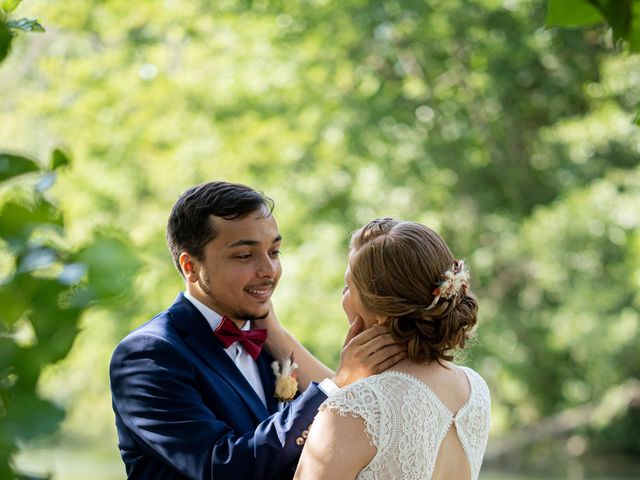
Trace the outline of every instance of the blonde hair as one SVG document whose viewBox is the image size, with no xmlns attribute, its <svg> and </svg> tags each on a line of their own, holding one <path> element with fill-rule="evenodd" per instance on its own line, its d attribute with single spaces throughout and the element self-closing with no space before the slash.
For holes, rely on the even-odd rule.
<svg viewBox="0 0 640 480">
<path fill-rule="evenodd" d="M 452 268 L 456 261 L 447 245 L 435 231 L 421 224 L 388 218 L 375 219 L 354 232 L 350 242 L 350 268 L 353 280 L 365 307 L 373 313 L 389 318 L 393 336 L 397 341 L 407 343 L 409 357 L 413 362 L 449 361 L 453 359 L 452 351 L 464 348 L 477 322 L 478 302 L 469 287 L 452 298 L 441 298 L 431 306 L 435 298 L 434 289 L 440 284 L 443 274 Z"/>
</svg>

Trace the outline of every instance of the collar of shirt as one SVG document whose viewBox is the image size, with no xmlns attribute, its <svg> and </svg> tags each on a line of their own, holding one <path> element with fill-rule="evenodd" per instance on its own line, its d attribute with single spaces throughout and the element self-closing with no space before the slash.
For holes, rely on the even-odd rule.
<svg viewBox="0 0 640 480">
<path fill-rule="evenodd" d="M 224 350 L 250 384 L 265 406 L 267 405 L 264 389 L 256 363 L 239 342 L 235 342 Z M 196 299 L 186 291 L 183 295 L 200 311 L 209 324 L 213 332 L 219 326 L 222 320 L 222 316 Z M 241 330 L 249 330 L 251 326 L 249 321 L 246 321 Z"/>
<path fill-rule="evenodd" d="M 207 321 L 211 327 L 212 331 L 215 331 L 222 321 L 222 316 L 195 298 L 186 291 L 185 290 L 184 296 L 197 308 Z M 246 321 L 240 330 L 250 330 L 250 322 Z M 237 341 L 229 347 L 230 348 L 237 344 Z"/>
</svg>

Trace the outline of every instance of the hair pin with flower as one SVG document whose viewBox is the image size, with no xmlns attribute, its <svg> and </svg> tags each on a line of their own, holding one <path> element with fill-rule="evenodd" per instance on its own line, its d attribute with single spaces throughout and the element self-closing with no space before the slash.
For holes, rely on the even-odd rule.
<svg viewBox="0 0 640 480">
<path fill-rule="evenodd" d="M 438 302 L 440 298 L 449 299 L 465 293 L 469 286 L 469 281 L 470 275 L 468 269 L 466 268 L 463 260 L 456 260 L 451 269 L 446 271 L 442 276 L 442 281 L 433 291 L 434 299 L 427 309 L 433 308 Z"/>
<path fill-rule="evenodd" d="M 281 363 L 277 361 L 272 362 L 271 367 L 276 377 L 276 381 L 274 397 L 280 401 L 287 402 L 294 398 L 298 390 L 297 372 L 298 364 L 294 362 L 293 352 L 290 357 Z"/>
</svg>

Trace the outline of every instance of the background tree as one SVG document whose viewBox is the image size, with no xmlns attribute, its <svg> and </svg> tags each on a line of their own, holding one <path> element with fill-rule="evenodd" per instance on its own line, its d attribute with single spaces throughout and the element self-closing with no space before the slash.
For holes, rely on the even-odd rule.
<svg viewBox="0 0 640 480">
<path fill-rule="evenodd" d="M 40 13 L 48 30 L 44 35 L 14 42 L 14 53 L 0 74 L 0 88 L 12 94 L 0 98 L 0 142 L 42 158 L 57 144 L 73 143 L 74 161 L 51 190 L 65 215 L 68 238 L 81 244 L 97 229 L 108 226 L 125 230 L 145 263 L 132 291 L 135 302 L 89 312 L 68 360 L 46 370 L 40 384 L 41 392 L 71 411 L 59 435 L 70 452 L 81 443 L 84 454 L 68 453 L 65 478 L 70 478 L 73 463 L 105 449 L 106 478 L 121 478 L 108 391 L 107 363 L 117 340 L 171 302 L 181 284 L 164 244 L 164 226 L 172 203 L 187 186 L 216 178 L 247 183 L 275 198 L 277 218 L 285 240 L 283 260 L 285 272 L 275 299 L 280 319 L 320 357 L 334 366 L 346 328 L 339 302 L 349 232 L 374 217 L 388 215 L 421 221 L 435 228 L 470 265 L 481 304 L 481 324 L 476 345 L 465 359 L 491 382 L 494 404 L 493 439 L 535 424 L 569 408 L 602 401 L 639 376 L 638 319 L 640 271 L 638 228 L 640 134 L 632 122 L 640 97 L 637 57 L 615 55 L 606 38 L 608 29 L 600 25 L 573 30 L 544 28 L 546 3 L 541 1 L 452 0 L 318 1 L 203 1 L 127 2 L 123 0 L 47 2 L 34 0 L 26 6 Z M 604 448 L 637 455 L 638 410 L 625 404 L 559 441 L 575 454 L 591 458 Z M 562 451 L 555 442 L 533 448 Z M 21 459 L 33 462 L 39 452 L 32 450 Z"/>
<path fill-rule="evenodd" d="M 611 39 L 616 47 L 627 50 L 631 53 L 640 53 L 640 0 L 632 0 L 615 1 L 611 0 L 549 0 L 546 22 L 549 27 L 575 27 L 598 24 L 604 22 L 610 27 Z M 636 124 L 640 125 L 640 112 L 635 119 Z"/>
<path fill-rule="evenodd" d="M 69 157 L 61 150 L 55 149 L 47 166 L 26 157 L 0 151 L 0 304 L 2 308 L 0 316 L 0 479 L 27 478 L 15 472 L 12 458 L 20 444 L 55 432 L 64 416 L 64 409 L 38 393 L 37 386 L 44 368 L 66 357 L 78 332 L 78 325 L 83 311 L 99 302 L 123 298 L 121 294 L 128 289 L 138 264 L 125 243 L 111 233 L 104 232 L 86 245 L 69 245 L 62 213 L 46 193 L 54 183 L 59 170 L 70 165 Z M 8 17 L 21 1 L 5 0 L 0 7 L 0 63 L 6 58 L 16 31 L 44 31 L 37 21 L 28 19 L 13 20 Z"/>
</svg>

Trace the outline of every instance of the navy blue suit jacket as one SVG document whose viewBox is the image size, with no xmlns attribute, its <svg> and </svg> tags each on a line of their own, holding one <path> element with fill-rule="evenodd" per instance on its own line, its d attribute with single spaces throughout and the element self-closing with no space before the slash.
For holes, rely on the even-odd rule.
<svg viewBox="0 0 640 480">
<path fill-rule="evenodd" d="M 213 335 L 210 325 L 192 303 L 179 294 L 172 306 L 127 336 L 115 349 L 110 366 L 111 389 L 120 449 L 129 479 L 195 479 L 199 480 L 224 479 L 242 480 L 291 478 L 302 448 L 296 440 L 309 426 L 326 396 L 314 383 L 280 412 L 273 396 L 275 379 L 270 367 L 272 359 L 265 350 L 258 358 L 257 363 L 267 399 L 267 408 Z"/>
</svg>

